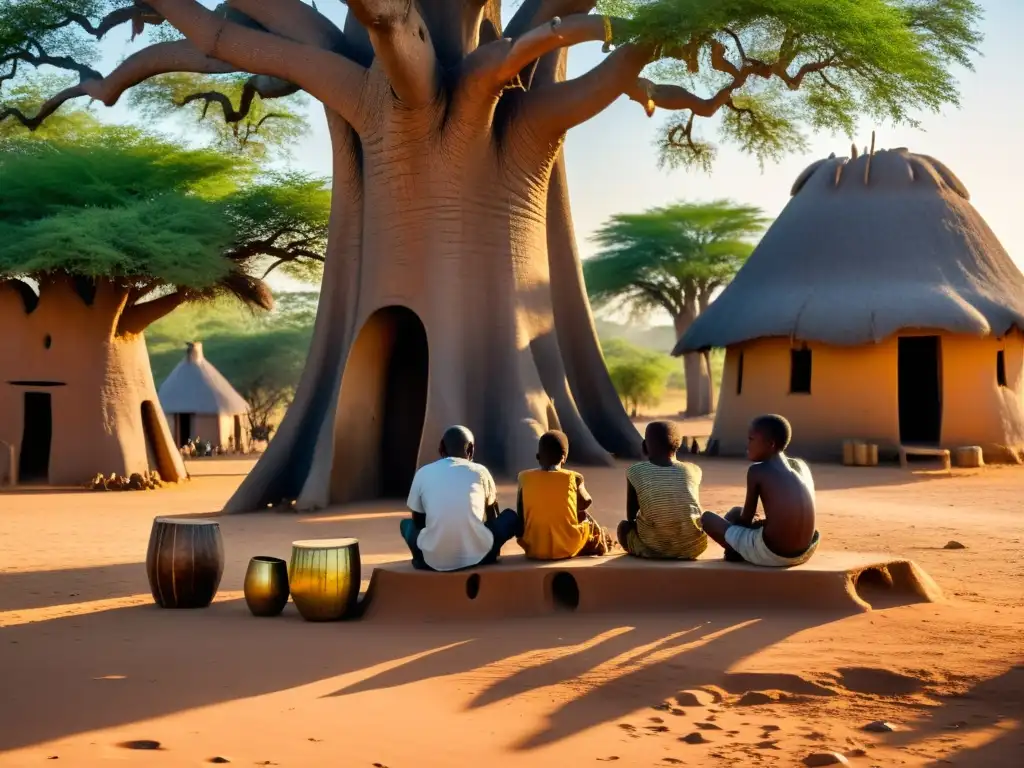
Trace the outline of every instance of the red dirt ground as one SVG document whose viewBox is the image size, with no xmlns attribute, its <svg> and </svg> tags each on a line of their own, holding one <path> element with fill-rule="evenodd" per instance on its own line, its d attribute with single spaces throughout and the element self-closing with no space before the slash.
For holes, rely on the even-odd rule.
<svg viewBox="0 0 1024 768">
<path fill-rule="evenodd" d="M 221 518 L 227 564 L 217 603 L 203 612 L 162 611 L 151 604 L 143 564 L 152 516 L 217 511 L 250 466 L 246 461 L 210 460 L 191 464 L 194 479 L 186 487 L 149 493 L 21 492 L 0 495 L 0 765 L 90 765 L 192 766 L 220 756 L 240 765 L 420 767 L 582 766 L 611 761 L 623 766 L 793 766 L 815 751 L 841 751 L 853 766 L 1016 766 L 1024 748 L 1024 467 L 955 471 L 953 477 L 890 468 L 815 467 L 824 548 L 883 552 L 912 557 L 936 579 L 950 600 L 842 617 L 802 612 L 720 612 L 614 616 L 571 615 L 491 624 L 308 624 L 289 605 L 281 619 L 253 619 L 239 597 L 247 559 L 256 553 L 287 557 L 293 539 L 358 536 L 365 566 L 404 558 L 397 529 L 402 503 L 378 503 L 306 516 L 272 512 Z M 704 506 L 715 510 L 742 502 L 743 462 L 702 458 Z M 625 504 L 622 466 L 585 472 L 600 520 L 613 525 Z M 134 751 L 118 745 L 131 740 L 158 740 L 159 751 Z M 879 734 L 860 730 L 876 719 L 896 724 L 896 732 Z M 503 484 L 502 499 L 511 504 L 514 489 Z M 942 549 L 952 539 L 967 549 Z M 684 741 L 698 732 L 703 743 Z"/>
</svg>

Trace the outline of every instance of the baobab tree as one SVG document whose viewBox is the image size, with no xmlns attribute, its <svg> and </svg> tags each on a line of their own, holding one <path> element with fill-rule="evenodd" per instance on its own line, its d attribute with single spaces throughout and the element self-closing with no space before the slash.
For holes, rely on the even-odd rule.
<svg viewBox="0 0 1024 768">
<path fill-rule="evenodd" d="M 570 436 L 574 461 L 608 462 L 608 454 L 637 455 L 639 441 L 603 366 L 574 243 L 562 150 L 565 134 L 625 94 L 652 116 L 658 108 L 680 112 L 666 128 L 663 150 L 671 161 L 707 163 L 714 150 L 697 132 L 697 119 L 722 114 L 722 133 L 766 157 L 797 145 L 801 121 L 817 129 L 850 128 L 859 113 L 909 122 L 917 109 L 936 109 L 958 98 L 949 62 L 969 63 L 979 8 L 969 0 L 616 0 L 596 16 L 593 0 L 525 0 L 503 28 L 497 0 L 350 0 L 342 29 L 302 0 L 234 0 L 211 10 L 195 0 L 149 0 L 146 4 L 20 0 L 7 15 L 28 25 L 18 8 L 48 9 L 26 34 L 10 33 L 1 61 L 64 66 L 80 73 L 81 82 L 47 100 L 35 114 L 6 113 L 32 128 L 69 99 L 85 95 L 111 105 L 131 86 L 167 72 L 251 73 L 242 103 L 223 111 L 232 120 L 252 100 L 303 91 L 323 103 L 333 145 L 334 192 L 331 236 L 314 341 L 298 395 L 270 448 L 227 507 L 244 511 L 290 497 L 303 509 L 401 490 L 417 463 L 432 458 L 436 437 L 448 423 L 468 423 L 478 435 L 478 457 L 500 471 L 532 464 L 537 432 L 557 424 Z M 49 28 L 95 36 L 118 22 L 173 27 L 184 39 L 159 41 L 131 55 L 107 76 L 47 49 Z M 565 57 L 570 46 L 603 40 L 608 57 L 582 77 L 566 80 Z M 653 63 L 659 82 L 640 76 Z M 106 17 L 89 16 L 108 4 Z"/>
<path fill-rule="evenodd" d="M 329 193 L 322 179 L 273 175 L 252 177 L 258 169 L 242 158 L 206 149 L 192 149 L 127 128 L 96 125 L 83 133 L 80 120 L 71 123 L 73 140 L 6 141 L 0 160 L 0 440 L 19 447 L 19 479 L 77 485 L 99 473 L 125 475 L 157 470 L 166 482 L 185 478 L 185 470 L 158 403 L 144 332 L 152 324 L 186 303 L 228 295 L 255 309 L 270 309 L 274 301 L 263 279 L 274 270 L 305 275 L 322 265 L 328 226 Z"/>
</svg>

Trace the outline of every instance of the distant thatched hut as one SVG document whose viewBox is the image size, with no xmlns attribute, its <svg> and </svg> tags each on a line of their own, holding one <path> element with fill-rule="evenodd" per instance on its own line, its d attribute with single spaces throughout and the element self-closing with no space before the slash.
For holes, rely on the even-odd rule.
<svg viewBox="0 0 1024 768">
<path fill-rule="evenodd" d="M 178 447 L 184 445 L 192 438 L 200 437 L 203 442 L 209 441 L 214 447 L 248 449 L 249 437 L 246 422 L 249 407 L 247 403 L 216 368 L 205 359 L 201 342 L 187 343 L 186 356 L 175 368 L 160 387 L 158 394 L 162 408 L 170 423 Z"/>
<path fill-rule="evenodd" d="M 812 458 L 838 458 L 844 438 L 866 439 L 884 445 L 981 446 L 989 459 L 1012 458 L 1024 451 L 1024 277 L 975 209 L 963 184 L 939 161 L 901 148 L 847 159 L 831 157 L 813 164 L 794 182 L 792 198 L 735 279 L 679 341 L 672 354 L 723 346 L 727 351 L 720 402 L 712 434 L 724 455 L 743 452 L 749 420 L 764 411 L 783 413 L 794 425 L 793 452 Z"/>
</svg>

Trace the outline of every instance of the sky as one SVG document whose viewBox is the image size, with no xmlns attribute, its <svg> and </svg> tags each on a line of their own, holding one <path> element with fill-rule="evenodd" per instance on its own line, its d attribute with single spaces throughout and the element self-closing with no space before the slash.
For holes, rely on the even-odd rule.
<svg viewBox="0 0 1024 768">
<path fill-rule="evenodd" d="M 565 148 L 573 214 L 581 256 L 585 258 L 596 252 L 590 236 L 611 215 L 675 202 L 727 198 L 761 207 L 768 216 L 776 217 L 785 205 L 792 182 L 809 163 L 833 152 L 840 156 L 849 155 L 850 140 L 842 135 L 812 135 L 809 149 L 761 169 L 757 160 L 728 145 L 721 145 L 712 172 L 659 169 L 655 142 L 667 113 L 660 111 L 648 119 L 641 106 L 622 97 L 602 114 L 569 132 Z M 1024 150 L 1024 90 L 1019 77 L 1020 31 L 1024 29 L 1024 0 L 980 0 L 985 13 L 981 28 L 984 38 L 973 71 L 954 69 L 961 86 L 961 107 L 919 116 L 920 129 L 862 123 L 855 139 L 859 147 L 869 146 L 872 130 L 876 131 L 876 150 L 900 146 L 941 159 L 966 184 L 975 205 L 1015 261 L 1024 269 Z M 313 131 L 292 149 L 291 166 L 326 176 L 330 170 L 330 145 L 323 113 L 312 109 Z M 569 57 L 569 77 L 584 73 L 603 59 L 600 42 L 573 47 Z M 107 68 L 130 51 L 126 36 L 111 35 L 103 47 Z M 339 23 L 346 10 L 339 0 L 319 0 L 318 8 Z M 714 121 L 703 121 L 704 136 L 714 139 Z M 504 2 L 503 17 L 507 22 L 518 3 Z"/>
</svg>

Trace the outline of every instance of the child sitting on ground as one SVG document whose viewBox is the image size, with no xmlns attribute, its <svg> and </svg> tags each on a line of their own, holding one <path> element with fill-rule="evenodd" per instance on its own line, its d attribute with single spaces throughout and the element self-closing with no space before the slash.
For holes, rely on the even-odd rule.
<svg viewBox="0 0 1024 768">
<path fill-rule="evenodd" d="M 627 472 L 627 518 L 618 525 L 618 541 L 629 554 L 639 557 L 661 559 L 696 559 L 707 548 L 707 539 L 699 525 L 700 514 L 699 488 L 702 472 L 697 465 L 677 461 L 676 455 L 680 448 L 682 439 L 675 425 L 664 420 L 648 424 L 642 449 L 648 460 L 634 465 Z"/>
<path fill-rule="evenodd" d="M 784 567 L 798 565 L 810 559 L 817 547 L 820 538 L 815 526 L 815 490 L 809 467 L 801 460 L 788 457 L 784 453 L 792 437 L 791 425 L 784 417 L 777 415 L 764 415 L 753 420 L 748 433 L 748 458 L 754 463 L 748 468 L 746 500 L 743 507 L 735 507 L 723 517 L 711 512 L 703 513 L 702 524 L 707 535 L 722 546 L 727 560 L 744 561 L 757 566 Z M 759 499 L 764 509 L 765 518 L 755 520 Z"/>
<path fill-rule="evenodd" d="M 552 560 L 583 556 L 607 554 L 612 544 L 609 532 L 600 526 L 586 511 L 592 504 L 581 474 L 563 468 L 568 452 L 568 439 L 561 431 L 550 431 L 540 436 L 537 457 L 540 468 L 519 473 L 518 511 L 520 523 L 517 540 L 529 559 Z"/>
</svg>

